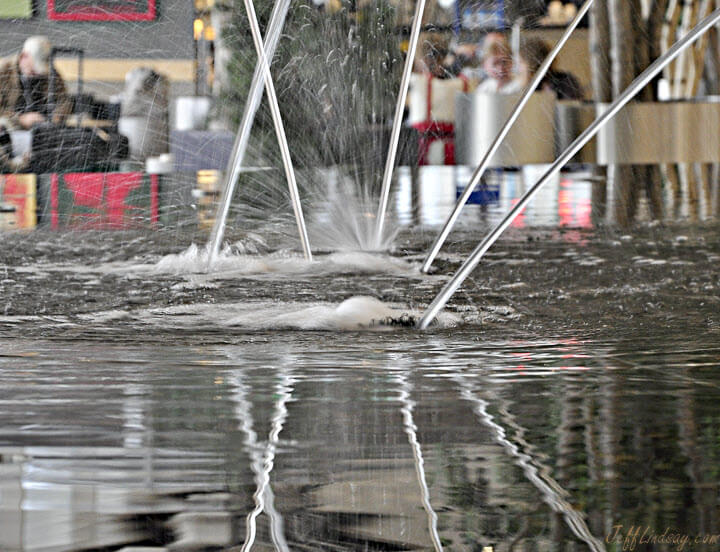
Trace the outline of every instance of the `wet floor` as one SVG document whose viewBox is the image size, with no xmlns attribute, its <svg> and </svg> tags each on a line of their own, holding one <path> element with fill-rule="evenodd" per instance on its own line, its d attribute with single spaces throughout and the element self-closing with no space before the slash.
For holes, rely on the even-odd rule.
<svg viewBox="0 0 720 552">
<path fill-rule="evenodd" d="M 556 196 L 568 200 L 532 210 L 491 252 L 449 305 L 445 316 L 426 333 L 393 324 L 396 319 L 419 316 L 503 206 L 475 206 L 428 277 L 416 271 L 438 224 L 430 208 L 399 210 L 399 231 L 390 254 L 320 251 L 314 264 L 305 263 L 284 231 L 262 224 L 229 230 L 230 248 L 213 274 L 205 274 L 201 251 L 189 247 L 203 237 L 188 230 L 7 234 L 2 252 L 0 348 L 0 550 L 120 550 L 133 547 L 180 550 L 627 550 L 717 550 L 719 541 L 720 373 L 720 234 L 717 225 L 642 225 L 629 234 L 583 224 L 586 184 L 558 184 Z M 498 201 L 512 202 L 513 193 L 503 184 Z M 562 224 L 562 214 L 577 213 L 575 223 Z"/>
</svg>

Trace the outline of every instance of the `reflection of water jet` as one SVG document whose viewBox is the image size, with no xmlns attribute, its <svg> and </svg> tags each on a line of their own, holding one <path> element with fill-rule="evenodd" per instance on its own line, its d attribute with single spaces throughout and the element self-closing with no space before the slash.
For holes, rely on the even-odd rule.
<svg viewBox="0 0 720 552">
<path fill-rule="evenodd" d="M 589 547 L 592 552 L 605 552 L 606 549 L 602 541 L 593 536 L 581 515 L 562 495 L 567 493 L 558 483 L 538 469 L 536 463 L 530 455 L 521 451 L 519 446 L 508 438 L 507 433 L 503 427 L 499 425 L 488 411 L 488 402 L 476 396 L 462 375 L 452 378 L 460 385 L 462 398 L 474 404 L 473 409 L 479 419 L 493 434 L 495 439 L 510 455 L 516 459 L 515 463 L 522 469 L 528 479 L 538 490 L 547 504 L 555 511 L 563 515 L 571 531 Z"/>
<path fill-rule="evenodd" d="M 288 374 L 283 373 L 282 381 L 276 385 L 276 392 L 279 398 L 275 405 L 275 410 L 272 420 L 272 427 L 264 450 L 260 449 L 257 439 L 257 434 L 252 427 L 251 404 L 248 398 L 248 390 L 238 373 L 229 377 L 236 388 L 234 396 L 237 406 L 237 413 L 241 423 L 241 428 L 245 435 L 244 442 L 252 460 L 251 466 L 254 473 L 257 486 L 254 496 L 255 507 L 247 516 L 246 538 L 241 549 L 244 552 L 250 552 L 255 542 L 257 527 L 257 518 L 263 511 L 267 513 L 270 519 L 270 531 L 275 549 L 284 552 L 290 551 L 284 536 L 282 517 L 274 505 L 274 495 L 270 483 L 270 474 L 273 468 L 275 455 L 280 433 L 288 414 L 286 403 L 291 397 L 294 381 Z"/>
<path fill-rule="evenodd" d="M 428 526 L 433 545 L 436 552 L 442 552 L 443 548 L 438 532 L 437 523 L 438 517 L 430 501 L 430 494 L 425 474 L 424 463 L 421 446 L 417 436 L 417 427 L 413 419 L 413 410 L 416 403 L 410 399 L 410 395 L 412 387 L 408 381 L 408 377 L 407 373 L 402 373 L 398 378 L 400 385 L 400 399 L 403 405 L 402 412 L 403 416 L 404 428 L 410 444 L 412 448 L 416 474 L 421 490 L 423 507 L 428 515 Z"/>
</svg>

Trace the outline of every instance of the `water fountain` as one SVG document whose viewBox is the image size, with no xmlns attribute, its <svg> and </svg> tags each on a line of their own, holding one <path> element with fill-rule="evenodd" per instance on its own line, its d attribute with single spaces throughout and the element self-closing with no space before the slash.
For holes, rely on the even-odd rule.
<svg viewBox="0 0 720 552">
<path fill-rule="evenodd" d="M 583 547 L 602 551 L 606 520 L 661 516 L 688 533 L 701 534 L 716 515 L 711 491 L 718 477 L 702 469 L 718 457 L 717 278 L 720 244 L 711 232 L 693 228 L 682 234 L 650 226 L 633 236 L 530 229 L 496 253 L 481 281 L 469 286 L 452 324 L 440 310 L 463 281 L 455 278 L 417 326 L 437 328 L 431 332 L 409 332 L 392 323 L 410 321 L 401 315 L 428 304 L 445 276 L 420 274 L 425 238 L 400 236 L 403 258 L 319 253 L 311 264 L 299 254 L 246 236 L 232 248 L 239 253 L 207 267 L 200 255 L 163 256 L 178 249 L 179 233 L 59 234 L 8 235 L 0 270 L 5 312 L 0 319 L 0 409 L 3 421 L 0 441 L 1 549 L 29 551 L 44 547 L 121 549 L 125 546 L 266 549 L 332 548 L 342 552 L 366 549 L 450 549 L 515 546 L 541 549 Z M 213 516 L 224 523 L 228 541 L 183 541 L 183 529 Z M 513 209 L 463 266 L 466 277 L 523 206 Z M 472 232 L 459 241 L 460 254 L 442 263 L 459 263 L 476 244 Z M 636 501 L 647 489 L 685 498 L 681 501 Z M 697 36 L 720 19 L 717 11 L 693 31 Z M 546 172 L 528 193 L 538 193 L 551 174 Z M 262 91 L 263 71 L 259 64 L 253 89 Z M 269 60 L 273 33 L 268 32 L 264 49 Z M 672 55 L 689 44 L 690 36 L 678 44 Z M 599 117 L 594 130 L 613 115 Z M 553 301 L 566 302 L 553 313 Z"/>
<path fill-rule="evenodd" d="M 482 257 L 541 188 L 553 177 L 630 101 L 661 71 L 720 20 L 720 9 L 708 16 L 642 73 L 558 158 L 541 178 L 527 191 L 514 207 L 480 244 L 432 303 L 419 321 L 419 328 L 427 329 L 439 312 L 477 265 Z M 591 6 L 594 0 L 587 0 L 527 87 L 490 148 L 475 171 L 440 234 L 432 246 L 421 270 L 427 272 L 457 219 L 462 208 L 482 177 L 492 157 L 499 147 L 533 92 L 542 80 L 560 50 Z M 416 4 L 407 56 L 397 101 L 380 195 L 380 202 L 376 218 L 375 243 L 380 243 L 383 233 L 392 176 L 398 144 L 402 110 L 406 100 L 410 73 L 417 44 L 425 2 L 421 1 Z M 260 72 L 266 73 L 269 94 L 275 120 L 279 118 L 277 103 L 270 92 L 272 88 L 266 56 L 259 38 L 252 0 L 246 0 L 246 8 L 250 18 L 256 49 L 259 57 L 246 114 L 253 111 L 250 104 L 258 96 Z M 218 250 L 236 176 L 235 171 L 230 171 L 210 245 L 212 252 Z M 296 186 L 291 185 L 298 225 L 303 241 L 306 257 L 310 257 Z M 252 124 L 252 116 L 243 117 L 243 124 L 238 134 L 238 141 L 250 131 L 245 128 Z M 283 160 L 289 162 L 289 153 L 282 132 L 278 132 L 278 139 L 283 145 Z M 231 164 L 238 168 L 242 159 L 239 146 Z M 270 32 L 275 30 L 275 10 L 270 25 Z M 291 169 L 287 173 L 290 181 L 294 182 Z"/>
</svg>

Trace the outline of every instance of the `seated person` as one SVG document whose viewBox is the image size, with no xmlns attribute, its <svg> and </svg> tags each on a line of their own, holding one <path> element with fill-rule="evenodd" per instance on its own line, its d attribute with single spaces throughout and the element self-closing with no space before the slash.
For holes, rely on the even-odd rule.
<svg viewBox="0 0 720 552">
<path fill-rule="evenodd" d="M 520 47 L 518 63 L 518 87 L 522 90 L 529 84 L 552 49 L 543 39 L 536 37 L 529 37 L 523 41 Z M 538 90 L 550 91 L 554 93 L 559 100 L 568 100 L 583 99 L 584 94 L 581 86 L 578 81 L 572 74 L 555 69 L 553 64 L 539 85 Z"/>
<path fill-rule="evenodd" d="M 30 130 L 34 125 L 46 122 L 62 123 L 72 111 L 72 102 L 67 94 L 63 80 L 54 68 L 50 68 L 50 56 L 51 46 L 47 38 L 42 36 L 33 36 L 26 40 L 20 53 L 17 57 L 0 67 L 0 170 L 14 169 L 9 141 L 2 137 L 12 130 Z M 53 105 L 49 104 L 49 93 L 50 71 L 53 71 L 54 88 Z"/>
<path fill-rule="evenodd" d="M 485 93 L 498 93 L 509 94 L 516 93 L 521 91 L 521 87 L 518 81 L 513 79 L 513 64 L 511 51 L 507 46 L 507 42 L 497 41 L 492 41 L 483 45 L 483 69 L 488 77 L 478 86 L 478 91 Z"/>
</svg>

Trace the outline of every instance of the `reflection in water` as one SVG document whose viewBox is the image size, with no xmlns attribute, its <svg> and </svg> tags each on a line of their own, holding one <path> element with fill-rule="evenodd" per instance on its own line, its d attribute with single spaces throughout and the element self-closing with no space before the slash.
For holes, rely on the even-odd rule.
<svg viewBox="0 0 720 552">
<path fill-rule="evenodd" d="M 257 440 L 257 434 L 253 429 L 251 405 L 247 398 L 248 390 L 242 379 L 242 371 L 236 371 L 229 376 L 229 380 L 236 389 L 233 397 L 237 405 L 236 413 L 245 437 L 244 443 L 249 453 L 257 487 L 254 494 L 255 508 L 248 514 L 246 535 L 242 551 L 250 551 L 255 543 L 256 533 L 256 519 L 264 510 L 270 518 L 270 527 L 271 537 L 276 550 L 283 552 L 289 551 L 284 534 L 282 517 L 275 508 L 273 492 L 270 483 L 270 478 L 280 433 L 288 413 L 286 403 L 291 397 L 294 381 L 287 372 L 287 369 L 280 369 L 281 381 L 276 384 L 275 390 L 277 400 L 271 422 L 272 426 L 266 445 L 261 449 Z"/>
<path fill-rule="evenodd" d="M 427 484 L 421 446 L 417 438 L 417 427 L 414 422 L 413 417 L 413 410 L 415 403 L 410 399 L 412 387 L 409 382 L 407 373 L 402 373 L 397 377 L 400 388 L 400 400 L 403 406 L 401 410 L 403 415 L 403 421 L 406 434 L 407 433 L 409 442 L 412 448 L 416 474 L 421 490 L 423 508 L 424 508 L 428 516 L 428 525 L 433 545 L 436 551 L 441 551 L 443 548 L 438 534 L 437 525 L 438 517 L 430 502 L 430 493 Z"/>
<path fill-rule="evenodd" d="M 461 389 L 461 396 L 474 404 L 474 410 L 481 422 L 491 429 L 497 440 L 510 455 L 516 459 L 516 464 L 522 468 L 527 478 L 541 493 L 543 498 L 552 509 L 562 514 L 574 534 L 580 539 L 587 544 L 590 549 L 596 552 L 604 551 L 605 547 L 601 541 L 593 536 L 581 516 L 562 495 L 567 494 L 558 483 L 544 473 L 550 470 L 538 468 L 536 460 L 526 453 L 522 452 L 517 444 L 508 439 L 505 429 L 496 422 L 492 415 L 488 413 L 488 403 L 484 400 L 476 397 L 463 378 L 459 376 L 456 380 Z"/>
<path fill-rule="evenodd" d="M 328 334 L 299 333 L 290 341 L 285 334 L 258 332 L 232 343 L 203 347 L 81 342 L 53 343 L 15 341 L 0 355 L 0 519 L 0 551 L 120 549 L 129 545 L 201 550 L 429 550 L 476 551 L 488 546 L 500 552 L 559 549 L 619 550 L 620 544 L 605 542 L 615 526 L 646 526 L 660 534 L 667 526 L 684 535 L 718 534 L 719 381 L 717 348 L 688 346 L 685 339 L 659 343 L 597 343 L 568 340 L 477 342 L 475 329 L 458 328 L 426 338 L 407 333 L 365 334 Z M 714 547 L 698 545 L 692 551 L 710 552 Z"/>
<path fill-rule="evenodd" d="M 416 175 L 407 167 L 400 167 L 394 203 L 398 223 L 405 225 L 416 224 L 430 226 L 442 225 L 453 210 L 459 193 L 463 190 L 471 175 L 473 168 L 462 166 L 433 166 L 419 168 Z M 591 228 L 591 183 L 587 180 L 588 174 L 580 172 L 556 177 L 547 183 L 513 223 L 513 227 L 563 226 L 577 228 Z M 531 186 L 542 176 L 547 169 L 546 165 L 524 166 L 520 171 L 490 171 L 486 178 L 488 190 L 493 191 L 474 205 L 471 200 L 465 207 L 459 222 L 474 225 L 479 220 L 488 226 L 496 224 L 512 207 L 525 192 Z M 492 199 L 497 189 L 498 200 Z"/>
</svg>

